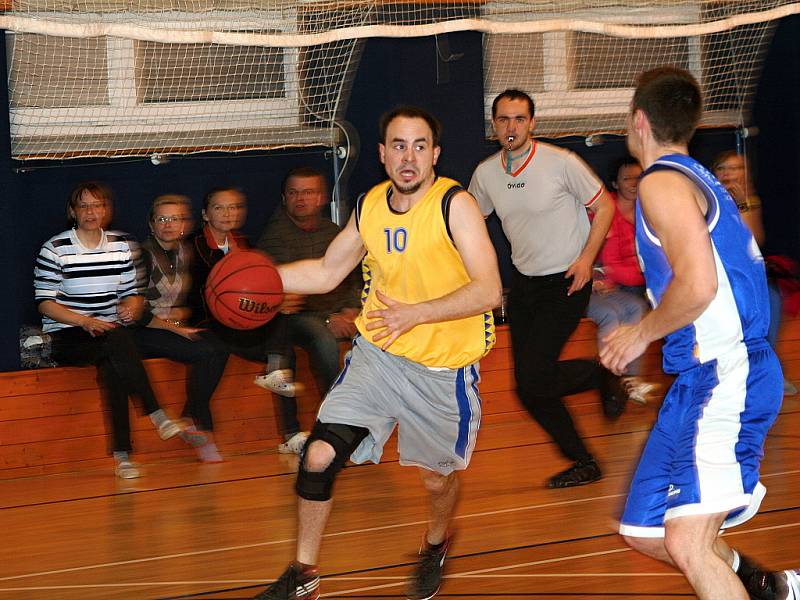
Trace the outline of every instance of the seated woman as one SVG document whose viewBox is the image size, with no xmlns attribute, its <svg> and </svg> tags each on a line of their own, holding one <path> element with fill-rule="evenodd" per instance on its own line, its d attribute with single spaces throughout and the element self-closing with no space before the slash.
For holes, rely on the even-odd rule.
<svg viewBox="0 0 800 600">
<path fill-rule="evenodd" d="M 125 479 L 140 477 L 139 470 L 129 457 L 131 450 L 128 396 L 135 395 L 139 397 L 146 412 L 161 438 L 166 440 L 180 433 L 180 427 L 167 416 L 159 406 L 144 369 L 131 326 L 141 317 L 143 302 L 137 291 L 135 268 L 128 241 L 118 234 L 104 231 L 106 205 L 111 197 L 109 190 L 99 183 L 87 182 L 78 185 L 71 194 L 67 206 L 68 221 L 74 226 L 45 242 L 37 258 L 34 274 L 35 300 L 42 315 L 43 330 L 52 337 L 52 356 L 58 363 L 76 365 L 95 364 L 98 368 L 110 408 L 113 436 L 113 452 L 118 476 Z"/>
<path fill-rule="evenodd" d="M 748 171 L 748 165 L 745 157 L 734 150 L 729 150 L 721 153 L 714 159 L 711 170 L 720 182 L 727 190 L 736 204 L 743 222 L 747 225 L 759 247 L 763 248 L 765 239 L 765 233 L 763 225 L 761 201 L 755 193 Z M 782 299 L 777 285 L 773 279 L 769 278 L 768 283 L 770 310 L 770 325 L 767 337 L 770 344 L 775 348 L 782 315 Z M 784 379 L 784 395 L 794 395 L 798 393 L 796 386 L 788 379 Z M 770 273 L 768 268 L 768 278 Z"/>
<path fill-rule="evenodd" d="M 765 235 L 763 226 L 761 204 L 759 197 L 755 194 L 747 170 L 746 162 L 743 155 L 739 154 L 734 150 L 729 150 L 721 153 L 714 159 L 711 170 L 726 189 L 736 204 L 743 221 L 749 228 L 759 246 L 763 246 Z"/>
<path fill-rule="evenodd" d="M 184 241 L 185 233 L 192 226 L 191 204 L 187 196 L 165 195 L 154 200 L 149 217 L 151 235 L 141 246 L 141 254 L 138 262 L 139 276 L 146 300 L 144 314 L 135 331 L 136 341 L 146 357 L 165 357 L 192 365 L 187 385 L 187 399 L 182 417 L 188 421 L 180 436 L 195 448 L 202 462 L 221 462 L 222 458 L 212 438 L 213 420 L 210 408 L 211 398 L 225 369 L 228 353 L 216 339 L 203 339 L 203 330 L 189 326 L 190 312 L 187 302 L 191 281 L 192 250 Z"/>
<path fill-rule="evenodd" d="M 615 202 L 615 211 L 610 228 L 598 258 L 600 267 L 593 282 L 593 289 L 586 315 L 597 324 L 598 346 L 602 346 L 604 338 L 621 324 L 636 324 L 646 314 L 648 307 L 644 298 L 645 286 L 635 249 L 634 216 L 639 177 L 643 169 L 634 158 L 628 156 L 615 161 L 610 172 L 611 195 Z M 644 404 L 647 400 L 647 394 L 656 386 L 639 378 L 641 360 L 637 359 L 630 364 L 622 382 L 631 401 Z"/>
<path fill-rule="evenodd" d="M 189 300 L 195 324 L 208 328 L 224 344 L 228 351 L 249 360 L 266 362 L 266 373 L 256 378 L 256 384 L 281 396 L 293 397 L 300 391 L 300 386 L 294 382 L 292 369 L 280 368 L 286 364 L 287 344 L 287 335 L 283 318 L 279 315 L 263 326 L 250 330 L 234 330 L 219 323 L 209 311 L 203 295 L 205 283 L 213 266 L 228 253 L 251 248 L 247 238 L 237 231 L 246 218 L 246 198 L 242 192 L 234 188 L 215 188 L 205 196 L 202 217 L 205 223 L 203 228 L 191 235 L 189 240 L 194 252 L 192 272 L 192 289 Z"/>
</svg>

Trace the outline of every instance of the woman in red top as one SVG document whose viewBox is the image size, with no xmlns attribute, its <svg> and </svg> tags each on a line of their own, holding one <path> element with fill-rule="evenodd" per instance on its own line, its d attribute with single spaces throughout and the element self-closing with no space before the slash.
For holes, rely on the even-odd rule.
<svg viewBox="0 0 800 600">
<path fill-rule="evenodd" d="M 598 325 L 598 346 L 602 346 L 604 337 L 621 324 L 632 324 L 638 322 L 648 310 L 644 297 L 645 290 L 644 279 L 640 269 L 635 246 L 635 205 L 639 178 L 643 169 L 633 157 L 624 157 L 613 164 L 611 186 L 616 209 L 604 244 L 598 256 L 599 266 L 595 270 L 592 293 L 586 315 Z M 636 360 L 630 365 L 623 381 L 630 399 L 639 403 L 646 403 L 647 394 L 655 386 L 638 378 L 640 361 Z"/>
</svg>

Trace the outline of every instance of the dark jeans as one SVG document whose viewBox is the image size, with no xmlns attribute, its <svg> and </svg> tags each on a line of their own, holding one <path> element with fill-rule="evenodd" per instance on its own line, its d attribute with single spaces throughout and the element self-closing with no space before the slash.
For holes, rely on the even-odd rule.
<svg viewBox="0 0 800 600">
<path fill-rule="evenodd" d="M 92 337 L 80 327 L 70 327 L 52 333 L 52 356 L 59 363 L 75 365 L 83 365 L 92 364 L 97 366 L 101 381 L 106 390 L 106 398 L 110 409 L 113 439 L 113 451 L 131 452 L 130 429 L 128 406 L 128 396 L 133 395 L 140 397 L 145 414 L 151 414 L 160 408 L 143 367 L 141 354 L 135 340 L 134 332 L 131 328 L 119 327 L 102 336 Z"/>
<path fill-rule="evenodd" d="M 550 275 L 529 277 L 514 271 L 509 298 L 509 320 L 518 396 L 529 413 L 553 439 L 566 457 L 574 461 L 591 458 L 576 429 L 572 419 L 560 397 L 596 388 L 600 381 L 601 367 L 595 360 L 558 360 L 563 347 L 585 313 L 591 294 L 591 282 L 570 296 L 566 294 L 572 279 L 565 279 L 564 272 Z"/>
<path fill-rule="evenodd" d="M 170 331 L 146 327 L 138 327 L 134 331 L 136 341 L 144 357 L 164 357 L 191 365 L 190 375 L 187 381 L 187 401 L 184 407 L 183 416 L 191 418 L 200 429 L 213 432 L 213 420 L 210 408 L 211 398 L 224 371 L 228 356 L 226 349 L 213 335 L 208 335 L 206 339 L 190 340 Z"/>
<path fill-rule="evenodd" d="M 210 330 L 214 335 L 224 346 L 229 353 L 234 354 L 248 360 L 265 362 L 270 354 L 286 356 L 289 350 L 286 325 L 286 316 L 278 314 L 265 325 L 251 330 L 237 330 L 226 327 L 215 321 L 211 324 Z"/>
<path fill-rule="evenodd" d="M 288 340 L 291 345 L 303 348 L 309 355 L 309 362 L 316 379 L 319 391 L 324 396 L 339 374 L 339 349 L 337 340 L 327 326 L 323 318 L 316 314 L 297 313 L 285 316 Z M 297 403 L 295 398 L 291 398 L 279 396 L 279 406 L 282 429 L 284 436 L 290 436 L 300 431 L 300 425 L 297 416 Z M 295 369 L 295 354 L 291 348 L 288 356 L 290 368 Z"/>
</svg>

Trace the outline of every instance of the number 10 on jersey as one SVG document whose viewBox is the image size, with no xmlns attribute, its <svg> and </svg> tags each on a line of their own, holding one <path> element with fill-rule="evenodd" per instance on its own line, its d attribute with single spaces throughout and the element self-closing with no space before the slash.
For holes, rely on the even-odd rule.
<svg viewBox="0 0 800 600">
<path fill-rule="evenodd" d="M 384 231 L 386 239 L 386 248 L 388 255 L 394 252 L 403 253 L 407 244 L 407 230 L 402 227 L 393 229 L 391 228 L 385 228 Z"/>
</svg>

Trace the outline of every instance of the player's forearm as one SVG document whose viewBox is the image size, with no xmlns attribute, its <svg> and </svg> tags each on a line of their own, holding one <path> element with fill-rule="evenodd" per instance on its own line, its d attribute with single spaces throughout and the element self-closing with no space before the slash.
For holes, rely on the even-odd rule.
<svg viewBox="0 0 800 600">
<path fill-rule="evenodd" d="M 418 304 L 420 319 L 419 323 L 430 323 L 453 320 L 487 312 L 500 304 L 502 295 L 502 288 L 499 278 L 488 280 L 478 281 L 474 280 L 445 296 Z"/>
<path fill-rule="evenodd" d="M 298 294 L 324 294 L 334 289 L 341 281 L 343 277 L 338 275 L 335 270 L 326 267 L 323 258 L 298 261 L 281 265 L 277 267 L 282 280 L 285 293 Z"/>
<path fill-rule="evenodd" d="M 704 312 L 716 295 L 717 286 L 715 280 L 690 282 L 674 278 L 665 292 L 657 308 L 652 311 L 641 321 L 639 328 L 644 339 L 650 342 L 660 339 L 673 332 L 693 322 Z"/>
</svg>

